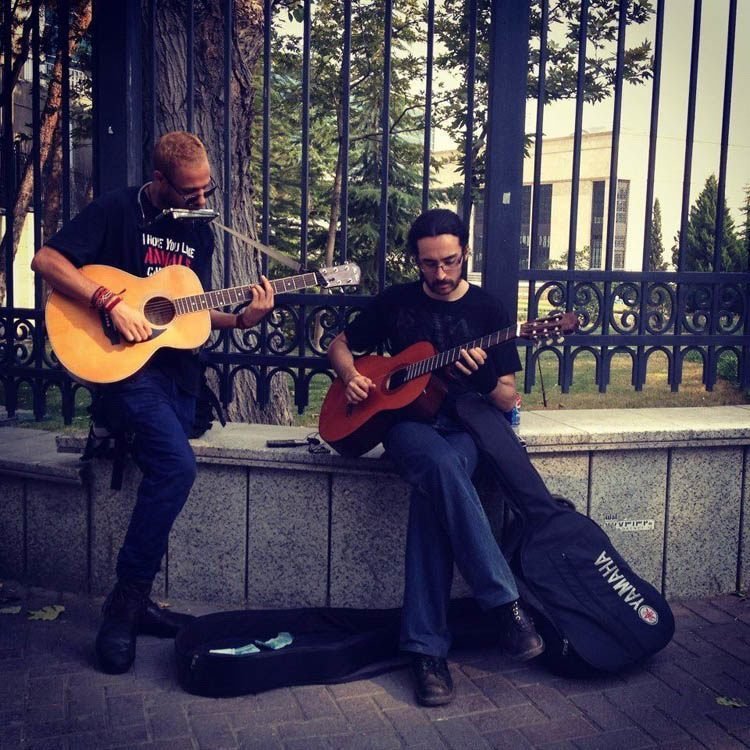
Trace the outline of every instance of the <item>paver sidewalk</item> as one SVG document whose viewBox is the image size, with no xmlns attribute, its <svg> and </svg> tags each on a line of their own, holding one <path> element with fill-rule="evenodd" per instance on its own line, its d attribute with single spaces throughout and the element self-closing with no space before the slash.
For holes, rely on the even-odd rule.
<svg viewBox="0 0 750 750">
<path fill-rule="evenodd" d="M 0 595 L 18 594 L 20 614 L 0 614 L 0 748 L 252 748 L 258 750 L 376 749 L 405 748 L 435 749 L 530 748 L 605 750 L 648 748 L 750 748 L 750 601 L 733 596 L 673 603 L 678 629 L 673 643 L 644 667 L 622 676 L 588 680 L 559 679 L 536 664 L 519 666 L 487 648 L 451 654 L 451 664 L 458 695 L 450 706 L 428 709 L 416 707 L 406 669 L 396 670 L 373 679 L 332 686 L 304 686 L 230 699 L 204 699 L 183 692 L 177 683 L 172 642 L 146 637 L 139 639 L 136 665 L 128 675 L 110 676 L 97 672 L 93 663 L 93 641 L 101 599 L 28 588 L 6 581 Z M 29 621 L 27 611 L 61 603 L 66 609 L 55 621 Z M 222 608 L 174 601 L 174 607 L 200 614 Z"/>
</svg>

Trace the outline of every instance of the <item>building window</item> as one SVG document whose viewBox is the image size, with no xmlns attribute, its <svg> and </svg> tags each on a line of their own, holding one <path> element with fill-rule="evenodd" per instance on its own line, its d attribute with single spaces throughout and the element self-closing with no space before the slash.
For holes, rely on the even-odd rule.
<svg viewBox="0 0 750 750">
<path fill-rule="evenodd" d="M 613 267 L 616 269 L 623 269 L 625 264 L 625 257 L 627 234 L 627 225 L 629 198 L 629 181 L 625 180 L 618 180 L 617 187 L 614 241 L 614 248 Z"/>
<path fill-rule="evenodd" d="M 603 226 L 605 193 L 605 181 L 594 181 L 592 187 L 592 205 L 591 218 L 590 243 L 590 268 L 597 269 L 602 267 Z"/>
<path fill-rule="evenodd" d="M 537 231 L 537 239 L 535 248 L 537 267 L 544 268 L 548 265 L 550 253 L 552 190 L 552 184 L 541 184 L 537 187 L 539 191 Z M 521 237 L 520 268 L 529 268 L 531 261 L 530 252 L 531 228 L 532 185 L 524 185 L 522 191 L 521 218 Z"/>
<path fill-rule="evenodd" d="M 481 273 L 483 269 L 484 235 L 484 203 L 479 201 L 474 204 L 472 220 L 473 220 L 471 248 L 471 253 L 469 257 L 469 271 L 473 273 Z"/>
<path fill-rule="evenodd" d="M 521 215 L 521 236 L 520 240 L 521 244 L 519 260 L 519 267 L 526 270 L 529 266 L 530 230 L 531 202 L 531 185 L 522 185 Z"/>
<path fill-rule="evenodd" d="M 590 268 L 598 269 L 603 267 L 604 225 L 605 190 L 606 181 L 595 181 L 592 185 L 592 202 L 590 244 Z M 615 207 L 614 241 L 613 248 L 613 269 L 624 269 L 627 237 L 627 229 L 629 198 L 629 180 L 618 180 Z"/>
<path fill-rule="evenodd" d="M 538 206 L 539 216 L 537 224 L 537 251 L 538 267 L 545 268 L 549 265 L 550 252 L 551 230 L 552 186 L 552 184 L 541 184 L 539 187 L 539 197 Z"/>
</svg>

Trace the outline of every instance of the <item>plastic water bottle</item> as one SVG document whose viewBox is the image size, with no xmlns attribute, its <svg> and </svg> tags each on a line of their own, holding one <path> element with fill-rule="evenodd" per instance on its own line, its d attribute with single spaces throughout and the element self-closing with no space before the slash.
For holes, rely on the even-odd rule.
<svg viewBox="0 0 750 750">
<path fill-rule="evenodd" d="M 520 415 L 521 407 L 521 397 L 517 393 L 516 399 L 516 403 L 511 411 L 510 416 L 510 423 L 512 428 L 514 432 L 518 435 L 520 425 L 521 413 Z"/>
</svg>

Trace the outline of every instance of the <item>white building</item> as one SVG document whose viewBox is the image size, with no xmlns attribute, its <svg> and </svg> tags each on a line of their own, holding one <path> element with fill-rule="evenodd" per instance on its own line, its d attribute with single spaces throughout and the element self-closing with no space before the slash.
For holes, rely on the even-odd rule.
<svg viewBox="0 0 750 750">
<path fill-rule="evenodd" d="M 570 136 L 543 139 L 538 206 L 538 260 L 536 267 L 543 268 L 550 262 L 565 266 L 570 244 L 573 154 L 574 138 Z M 578 254 L 588 247 L 586 268 L 604 269 L 609 209 L 610 172 L 612 149 L 612 131 L 602 132 L 586 132 L 582 133 L 576 235 L 573 244 Z M 643 159 L 643 137 L 622 133 L 619 142 L 612 268 L 641 271 L 644 239 L 647 158 Z M 524 187 L 522 212 L 522 264 L 527 267 L 529 262 L 535 152 L 533 147 L 524 162 Z M 523 257 L 525 247 L 526 263 Z"/>
<path fill-rule="evenodd" d="M 540 175 L 537 229 L 538 241 L 537 268 L 545 268 L 549 265 L 566 268 L 570 237 L 574 137 L 544 138 Z M 578 254 L 588 249 L 586 268 L 603 269 L 606 255 L 607 223 L 609 219 L 609 196 L 612 131 L 582 133 L 575 250 Z M 641 271 L 644 236 L 647 157 L 644 159 L 644 137 L 623 133 L 619 142 L 618 183 L 613 244 L 613 269 Z M 533 146 L 524 161 L 523 178 L 521 247 L 521 267 L 529 267 L 535 152 Z M 470 262 L 471 281 L 478 281 L 481 262 L 483 206 L 477 205 L 473 217 L 472 245 L 474 249 Z M 434 182 L 444 187 L 455 184 L 461 179 L 453 164 L 458 160 L 456 151 L 435 155 L 449 162 L 439 172 Z M 579 259 L 578 270 L 583 269 Z"/>
</svg>

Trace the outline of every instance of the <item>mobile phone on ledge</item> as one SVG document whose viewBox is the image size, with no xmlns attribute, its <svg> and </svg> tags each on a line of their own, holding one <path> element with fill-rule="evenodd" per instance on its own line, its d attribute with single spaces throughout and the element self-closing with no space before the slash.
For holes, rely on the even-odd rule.
<svg viewBox="0 0 750 750">
<path fill-rule="evenodd" d="M 301 439 L 270 439 L 266 441 L 266 446 L 274 448 L 307 446 L 311 442 L 306 438 Z"/>
</svg>

